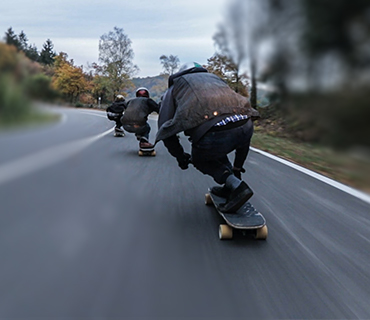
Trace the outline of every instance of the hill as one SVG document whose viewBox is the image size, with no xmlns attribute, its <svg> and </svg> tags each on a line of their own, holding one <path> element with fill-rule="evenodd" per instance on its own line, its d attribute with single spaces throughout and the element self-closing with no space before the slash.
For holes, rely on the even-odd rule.
<svg viewBox="0 0 370 320">
<path fill-rule="evenodd" d="M 145 87 L 149 90 L 150 94 L 150 97 L 157 102 L 159 102 L 162 96 L 166 90 L 167 89 L 168 81 L 168 75 L 158 75 L 160 76 L 151 77 L 139 78 L 141 77 L 135 78 L 133 78 L 132 81 L 133 82 L 135 87 L 131 90 L 127 90 L 128 95 L 127 98 L 128 99 L 135 97 L 135 92 L 137 88 L 141 87 Z"/>
</svg>

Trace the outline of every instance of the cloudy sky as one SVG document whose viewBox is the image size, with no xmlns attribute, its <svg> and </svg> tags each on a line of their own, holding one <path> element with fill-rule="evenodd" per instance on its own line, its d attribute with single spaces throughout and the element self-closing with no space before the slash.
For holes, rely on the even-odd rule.
<svg viewBox="0 0 370 320">
<path fill-rule="evenodd" d="M 6 31 L 11 26 L 17 35 L 23 30 L 27 36 L 30 44 L 35 44 L 40 52 L 43 44 L 48 38 L 52 40 L 56 53 L 62 51 L 67 53 L 69 58 L 74 60 L 76 65 L 87 66 L 87 63 L 98 62 L 98 46 L 100 37 L 104 34 L 112 31 L 115 26 L 122 28 L 131 40 L 135 55 L 134 62 L 140 69 L 138 76 L 142 77 L 158 75 L 162 70 L 159 59 L 162 54 L 168 55 L 172 54 L 178 56 L 181 62 L 196 61 L 204 64 L 213 54 L 215 50 L 212 38 L 217 29 L 217 24 L 222 22 L 229 0 L 120 0 L 89 1 L 75 0 L 10 0 L 0 3 L 0 31 L 2 42 Z"/>
</svg>

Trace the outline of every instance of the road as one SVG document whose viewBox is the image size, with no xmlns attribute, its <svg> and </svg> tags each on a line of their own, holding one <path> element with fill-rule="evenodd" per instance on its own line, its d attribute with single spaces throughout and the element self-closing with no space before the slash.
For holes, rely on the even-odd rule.
<svg viewBox="0 0 370 320">
<path fill-rule="evenodd" d="M 267 241 L 257 241 L 249 237 L 239 237 L 230 241 L 219 241 L 218 236 L 219 218 L 214 208 L 204 205 L 204 194 L 213 183 L 211 178 L 203 175 L 192 167 L 182 172 L 161 143 L 157 145 L 157 157 L 141 157 L 137 155 L 138 143 L 131 133 L 120 139 L 113 137 L 112 124 L 100 111 L 57 108 L 64 115 L 61 122 L 39 128 L 0 134 L 0 319 L 92 319 L 127 318 L 159 319 L 167 317 L 177 319 L 182 317 L 217 318 L 351 319 L 370 318 L 370 204 L 305 174 L 253 151 L 249 155 L 244 177 L 256 193 L 250 202 L 268 219 L 269 235 Z M 156 119 L 150 119 L 152 141 L 156 131 Z M 181 142 L 188 151 L 189 145 L 185 136 L 181 135 Z"/>
</svg>

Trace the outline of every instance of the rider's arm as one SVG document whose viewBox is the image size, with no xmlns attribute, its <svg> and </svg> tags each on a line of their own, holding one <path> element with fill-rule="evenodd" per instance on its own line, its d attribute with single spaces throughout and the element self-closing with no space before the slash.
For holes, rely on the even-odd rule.
<svg viewBox="0 0 370 320">
<path fill-rule="evenodd" d="M 164 144 L 171 155 L 177 159 L 182 157 L 184 153 L 184 150 L 182 146 L 179 141 L 178 137 L 175 135 L 163 140 Z"/>
</svg>

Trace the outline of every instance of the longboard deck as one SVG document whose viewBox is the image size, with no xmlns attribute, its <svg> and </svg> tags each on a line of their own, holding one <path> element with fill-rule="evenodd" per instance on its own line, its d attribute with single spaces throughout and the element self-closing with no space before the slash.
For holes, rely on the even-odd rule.
<svg viewBox="0 0 370 320">
<path fill-rule="evenodd" d="M 236 213 L 224 213 L 219 210 L 218 206 L 226 201 L 224 198 L 215 195 L 210 192 L 209 193 L 212 200 L 215 205 L 216 209 L 219 213 L 225 220 L 228 224 L 235 228 L 242 229 L 251 229 L 263 227 L 266 223 L 266 221 L 262 214 L 255 209 L 251 203 L 247 202 L 239 209 L 238 209 Z"/>
<path fill-rule="evenodd" d="M 266 221 L 262 214 L 255 209 L 251 203 L 247 202 L 240 208 L 234 213 L 224 213 L 220 211 L 218 207 L 221 203 L 225 203 L 226 199 L 215 195 L 210 192 L 206 196 L 206 204 L 210 204 L 209 198 L 214 205 L 217 211 L 223 218 L 228 225 L 220 225 L 219 232 L 220 239 L 231 239 L 233 236 L 232 228 L 244 230 L 253 230 L 255 233 L 255 238 L 265 240 L 267 237 L 267 228 Z"/>
</svg>

